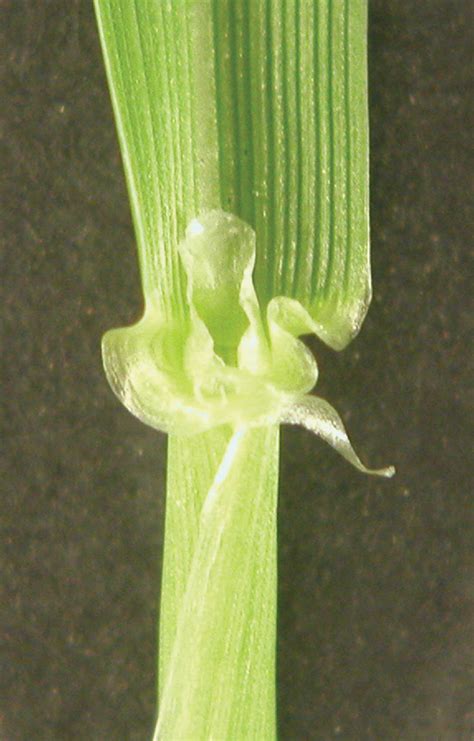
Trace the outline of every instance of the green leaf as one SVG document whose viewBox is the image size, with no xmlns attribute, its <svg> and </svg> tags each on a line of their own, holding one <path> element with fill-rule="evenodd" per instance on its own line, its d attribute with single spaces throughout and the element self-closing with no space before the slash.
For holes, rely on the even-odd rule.
<svg viewBox="0 0 474 741">
<path fill-rule="evenodd" d="M 275 739 L 275 693 L 276 505 L 279 423 L 303 424 L 338 449 L 354 466 L 367 471 L 352 449 L 339 416 L 326 401 L 308 395 L 317 378 L 317 363 L 297 337 L 311 331 L 339 350 L 358 332 L 370 300 L 366 48 L 366 0 L 94 0 L 134 219 L 145 303 L 144 318 L 133 327 L 109 331 L 103 341 L 104 364 L 111 386 L 127 408 L 148 424 L 170 433 L 165 550 L 160 629 L 160 712 L 155 739 L 247 738 L 263 741 Z M 373 472 L 391 476 L 391 468 Z"/>
<path fill-rule="evenodd" d="M 185 311 L 185 289 L 177 249 L 187 223 L 199 212 L 220 206 L 214 74 L 212 11 L 211 3 L 191 0 L 95 0 L 95 7 L 134 219 L 146 307 L 169 320 L 179 318 Z"/>
<path fill-rule="evenodd" d="M 101 35 L 135 221 L 146 302 L 170 318 L 185 310 L 185 287 L 177 250 L 187 224 L 198 214 L 217 208 L 237 215 L 254 227 L 257 237 L 256 291 L 263 305 L 279 294 L 298 300 L 310 313 L 323 340 L 340 350 L 359 330 L 370 300 L 366 43 L 366 0 L 213 0 L 95 0 Z"/>
<path fill-rule="evenodd" d="M 217 0 L 213 4 L 214 41 L 221 198 L 222 208 L 241 217 L 255 228 L 257 236 L 256 292 L 264 304 L 280 294 L 299 300 L 319 326 L 319 335 L 330 345 L 340 350 L 358 332 L 370 301 L 368 194 L 368 135 L 366 46 L 367 0 L 323 0 L 241 1 Z"/>
</svg>

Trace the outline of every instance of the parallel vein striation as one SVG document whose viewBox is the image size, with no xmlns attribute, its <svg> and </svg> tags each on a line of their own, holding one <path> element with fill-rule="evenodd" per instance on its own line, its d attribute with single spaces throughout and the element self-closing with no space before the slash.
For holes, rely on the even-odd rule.
<svg viewBox="0 0 474 741">
<path fill-rule="evenodd" d="M 147 308 L 157 310 L 170 320 L 178 320 L 185 312 L 185 287 L 177 249 L 187 224 L 198 212 L 220 206 L 217 139 L 215 135 L 216 125 L 213 45 L 211 36 L 212 22 L 209 3 L 175 2 L 168 0 L 94 0 L 106 67 L 130 196 L 137 239 L 144 295 Z"/>
<path fill-rule="evenodd" d="M 368 135 L 366 70 L 366 0 L 213 0 L 216 84 L 220 154 L 220 188 L 224 208 L 231 208 L 256 229 L 258 248 L 256 283 L 261 300 L 266 301 L 280 293 L 300 300 L 327 329 L 324 339 L 334 347 L 342 348 L 358 330 L 370 300 L 367 143 Z M 245 193 L 255 195 L 246 201 Z"/>
<path fill-rule="evenodd" d="M 335 348 L 342 348 L 359 329 L 370 299 L 366 58 L 366 0 L 128 0 L 95 0 L 136 227 L 146 302 L 173 319 L 185 312 L 184 283 L 176 250 L 187 223 L 200 212 L 220 208 L 236 214 L 256 228 L 258 249 L 256 271 L 256 288 L 263 303 L 280 294 L 298 299 L 324 328 L 323 339 Z"/>
</svg>

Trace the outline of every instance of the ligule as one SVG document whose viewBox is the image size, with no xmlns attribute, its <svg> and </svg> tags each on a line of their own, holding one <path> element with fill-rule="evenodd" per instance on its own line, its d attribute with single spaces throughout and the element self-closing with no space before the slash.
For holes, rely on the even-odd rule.
<svg viewBox="0 0 474 741">
<path fill-rule="evenodd" d="M 124 405 L 142 421 L 164 432 L 191 435 L 224 425 L 234 428 L 260 426 L 284 423 L 301 424 L 331 444 L 350 462 L 364 472 L 387 475 L 387 471 L 375 472 L 364 467 L 352 449 L 339 417 L 326 401 L 307 396 L 317 381 L 318 373 L 316 361 L 297 336 L 311 332 L 318 334 L 322 331 L 299 301 L 282 296 L 273 298 L 265 310 L 260 306 L 252 280 L 257 247 L 255 233 L 249 225 L 231 214 L 216 210 L 205 214 L 191 222 L 178 249 L 187 279 L 187 301 L 190 317 L 185 329 L 165 322 L 158 313 L 148 314 L 134 327 L 109 331 L 104 338 L 104 364 L 111 386 Z"/>
</svg>

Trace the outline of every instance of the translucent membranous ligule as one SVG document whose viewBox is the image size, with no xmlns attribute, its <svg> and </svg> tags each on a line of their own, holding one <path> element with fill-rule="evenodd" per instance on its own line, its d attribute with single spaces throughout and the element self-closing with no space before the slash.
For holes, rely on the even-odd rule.
<svg viewBox="0 0 474 741">
<path fill-rule="evenodd" d="M 252 281 L 256 250 L 255 233 L 249 225 L 233 215 L 217 210 L 203 214 L 190 223 L 178 250 L 187 277 L 188 320 L 179 326 L 148 310 L 135 326 L 108 331 L 103 340 L 103 354 L 105 370 L 112 389 L 127 408 L 146 424 L 168 433 L 191 435 L 225 424 L 238 428 L 282 423 L 299 424 L 321 436 L 360 470 L 388 476 L 393 474 L 393 468 L 371 471 L 365 468 L 353 450 L 338 414 L 327 402 L 308 394 L 317 382 L 318 371 L 315 359 L 298 337 L 306 333 L 321 334 L 321 328 L 297 301 L 284 297 L 273 298 L 264 311 L 260 307 Z"/>
</svg>

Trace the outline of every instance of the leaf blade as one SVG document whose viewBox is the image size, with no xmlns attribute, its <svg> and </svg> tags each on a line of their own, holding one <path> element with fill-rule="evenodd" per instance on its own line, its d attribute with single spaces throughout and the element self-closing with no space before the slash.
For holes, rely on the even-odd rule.
<svg viewBox="0 0 474 741">
<path fill-rule="evenodd" d="M 216 92 L 227 117 L 220 122 L 228 136 L 226 153 L 221 164 L 221 191 L 238 216 L 249 222 L 256 229 L 258 246 L 255 280 L 260 300 L 264 303 L 279 294 L 299 300 L 323 328 L 323 340 L 340 350 L 359 330 L 370 300 L 368 193 L 368 135 L 366 49 L 367 0 L 316 2 L 289 1 L 285 3 L 267 3 L 257 0 L 248 5 L 219 0 L 214 21 L 227 30 L 234 19 L 235 6 L 248 9 L 248 45 L 239 44 L 220 69 Z M 252 72 L 250 79 L 251 113 L 243 125 L 235 111 L 235 101 L 242 102 L 241 80 L 249 78 L 249 67 Z M 238 195 L 243 177 L 247 191 L 254 194 L 253 204 Z M 239 176 L 236 162 L 242 152 L 248 165 L 248 170 Z"/>
<path fill-rule="evenodd" d="M 258 246 L 255 279 L 258 296 L 264 304 L 277 294 L 299 300 L 322 328 L 321 337 L 339 350 L 358 332 L 370 302 L 368 187 L 368 135 L 366 50 L 367 0 L 331 0 L 327 3 L 292 0 L 282 3 L 212 0 L 169 3 L 164 0 L 95 0 L 136 227 L 145 297 L 171 317 L 185 312 L 183 276 L 177 255 L 177 245 L 189 220 L 203 211 L 219 208 L 233 212 L 256 228 Z"/>
<path fill-rule="evenodd" d="M 162 0 L 95 0 L 96 13 L 131 203 L 136 233 L 145 303 L 170 319 L 177 319 L 186 313 L 184 279 L 176 248 L 187 224 L 197 212 L 217 207 L 219 203 L 218 186 L 217 138 L 215 131 L 215 102 L 212 53 L 201 54 L 203 47 L 212 52 L 210 2 L 167 3 Z"/>
</svg>

